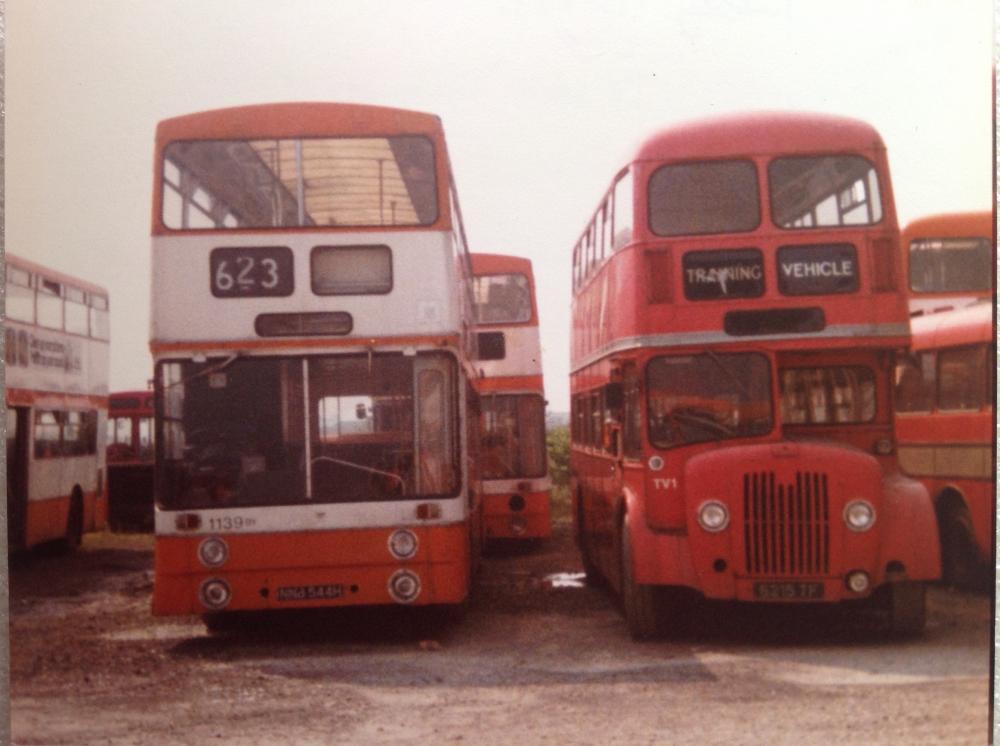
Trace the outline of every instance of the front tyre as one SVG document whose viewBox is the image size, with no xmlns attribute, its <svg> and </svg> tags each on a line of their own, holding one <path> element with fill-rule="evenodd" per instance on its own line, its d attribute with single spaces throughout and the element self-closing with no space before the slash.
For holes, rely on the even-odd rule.
<svg viewBox="0 0 1000 746">
<path fill-rule="evenodd" d="M 658 631 L 658 606 L 655 586 L 636 583 L 634 577 L 634 560 L 627 520 L 622 523 L 621 545 L 622 549 L 621 566 L 621 586 L 623 609 L 627 627 L 633 640 L 645 640 L 655 637 Z"/>
</svg>

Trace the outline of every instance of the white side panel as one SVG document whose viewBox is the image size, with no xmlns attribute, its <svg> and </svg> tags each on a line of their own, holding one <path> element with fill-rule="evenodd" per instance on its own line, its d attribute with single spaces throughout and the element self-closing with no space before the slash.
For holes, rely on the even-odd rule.
<svg viewBox="0 0 1000 746">
<path fill-rule="evenodd" d="M 6 366 L 6 388 L 70 394 L 108 396 L 109 346 L 107 342 L 45 329 L 8 320 L 8 344 Z"/>
<path fill-rule="evenodd" d="M 505 334 L 506 357 L 502 360 L 476 361 L 476 367 L 486 377 L 542 375 L 541 347 L 539 337 L 539 330 L 537 326 L 518 326 L 505 328 L 487 327 L 479 331 L 501 331 Z"/>
<path fill-rule="evenodd" d="M 97 486 L 97 471 L 100 466 L 97 456 L 92 454 L 78 457 L 66 457 L 32 460 L 28 477 L 29 491 L 28 500 L 34 501 L 60 497 L 68 497 L 74 485 L 79 485 L 85 493 L 94 492 Z"/>
<path fill-rule="evenodd" d="M 262 313 L 342 311 L 352 314 L 354 331 L 346 338 L 457 333 L 461 326 L 459 298 L 455 290 L 459 283 L 453 258 L 450 234 L 446 232 L 401 232 L 331 233 L 313 232 L 236 235 L 154 236 L 153 257 L 151 339 L 156 342 L 236 340 L 260 340 L 253 327 L 256 316 Z M 212 296 L 209 258 L 212 248 L 227 247 L 286 246 L 292 249 L 294 260 L 294 292 L 286 297 L 220 298 Z M 310 253 L 315 246 L 355 246 L 360 245 L 388 245 L 392 252 L 393 288 L 387 295 L 314 295 L 310 280 Z"/>
</svg>

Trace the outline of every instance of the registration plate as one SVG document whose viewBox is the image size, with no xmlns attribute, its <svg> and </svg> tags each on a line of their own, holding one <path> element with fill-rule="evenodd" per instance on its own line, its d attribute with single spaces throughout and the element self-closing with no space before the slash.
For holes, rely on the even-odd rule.
<svg viewBox="0 0 1000 746">
<path fill-rule="evenodd" d="M 318 600 L 334 599 L 342 597 L 344 587 L 340 584 L 328 584 L 326 585 L 314 585 L 287 587 L 279 587 L 277 590 L 277 599 L 279 602 L 284 601 L 295 601 Z"/>
<path fill-rule="evenodd" d="M 755 582 L 753 586 L 754 598 L 760 600 L 821 600 L 824 595 L 824 584 L 820 582 Z"/>
</svg>

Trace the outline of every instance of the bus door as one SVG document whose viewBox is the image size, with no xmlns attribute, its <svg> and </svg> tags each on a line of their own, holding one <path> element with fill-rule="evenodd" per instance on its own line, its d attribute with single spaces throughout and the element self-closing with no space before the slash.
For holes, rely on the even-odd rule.
<svg viewBox="0 0 1000 746">
<path fill-rule="evenodd" d="M 8 544 L 9 550 L 24 546 L 27 508 L 28 482 L 28 437 L 29 407 L 9 407 L 6 414 L 7 442 L 6 458 L 7 470 L 7 510 Z"/>
</svg>

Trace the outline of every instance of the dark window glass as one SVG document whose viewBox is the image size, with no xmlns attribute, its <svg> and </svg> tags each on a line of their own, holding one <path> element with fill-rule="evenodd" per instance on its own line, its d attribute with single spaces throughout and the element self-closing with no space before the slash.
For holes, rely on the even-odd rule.
<svg viewBox="0 0 1000 746">
<path fill-rule="evenodd" d="M 753 162 L 740 160 L 666 165 L 656 170 L 649 181 L 648 190 L 650 228 L 656 235 L 667 236 L 748 231 L 757 228 L 760 220 L 759 196 L 756 170 Z"/>
<path fill-rule="evenodd" d="M 494 360 L 502 360 L 506 358 L 505 343 L 505 336 L 503 332 L 479 332 L 477 335 L 478 355 L 478 359 L 485 361 Z"/>
<path fill-rule="evenodd" d="M 984 406 L 986 390 L 986 346 L 971 346 L 967 347 L 941 350 L 938 354 L 938 408 L 942 410 L 979 410 Z"/>
<path fill-rule="evenodd" d="M 925 352 L 901 357 L 897 362 L 895 373 L 895 385 L 894 394 L 895 408 L 897 412 L 928 412 L 934 407 L 936 383 L 936 374 L 935 357 L 933 353 Z"/>
<path fill-rule="evenodd" d="M 623 380 L 624 398 L 623 441 L 623 455 L 627 458 L 641 458 L 641 402 L 640 379 L 634 367 L 627 367 L 624 372 Z"/>
<path fill-rule="evenodd" d="M 764 293 L 764 270 L 761 252 L 756 249 L 738 249 L 732 250 L 694 251 L 685 253 L 682 259 L 685 297 L 691 300 L 714 300 L 718 299 L 758 297 Z"/>
<path fill-rule="evenodd" d="M 392 253 L 387 245 L 371 246 L 323 246 L 314 248 L 311 254 L 311 280 L 313 292 L 319 295 L 388 294 L 393 288 Z"/>
<path fill-rule="evenodd" d="M 754 353 L 725 354 L 703 353 L 698 355 L 663 356 L 652 359 L 647 366 L 647 397 L 650 439 L 655 447 L 668 448 L 687 444 L 761 435 L 772 430 L 772 407 L 770 381 L 770 364 L 765 356 Z"/>
<path fill-rule="evenodd" d="M 823 245 L 789 246 L 779 247 L 777 254 L 778 288 L 783 295 L 819 295 L 854 292 L 858 289 L 858 272 L 856 250 L 852 244 L 827 244 Z"/>
<path fill-rule="evenodd" d="M 158 379 L 163 417 L 157 439 L 159 500 L 166 506 L 180 508 L 400 500 L 457 494 L 459 473 L 453 358 L 442 354 L 422 353 L 415 356 L 389 354 L 345 355 L 298 358 L 247 358 L 161 364 Z"/>
<path fill-rule="evenodd" d="M 782 228 L 796 229 L 817 228 L 850 225 L 871 225 L 879 222 L 883 218 L 878 179 L 874 166 L 866 158 L 856 155 L 829 155 L 825 156 L 788 156 L 774 159 L 768 166 L 769 186 L 773 223 Z"/>
<path fill-rule="evenodd" d="M 986 292 L 992 289 L 994 270 L 992 240 L 984 238 L 954 238 L 920 239 L 912 241 L 909 248 L 909 286 L 915 292 Z"/>
<path fill-rule="evenodd" d="M 540 395 L 485 395 L 481 400 L 482 444 L 482 477 L 489 479 L 513 479 L 545 476 L 547 466 L 546 461 L 544 402 Z"/>
</svg>

